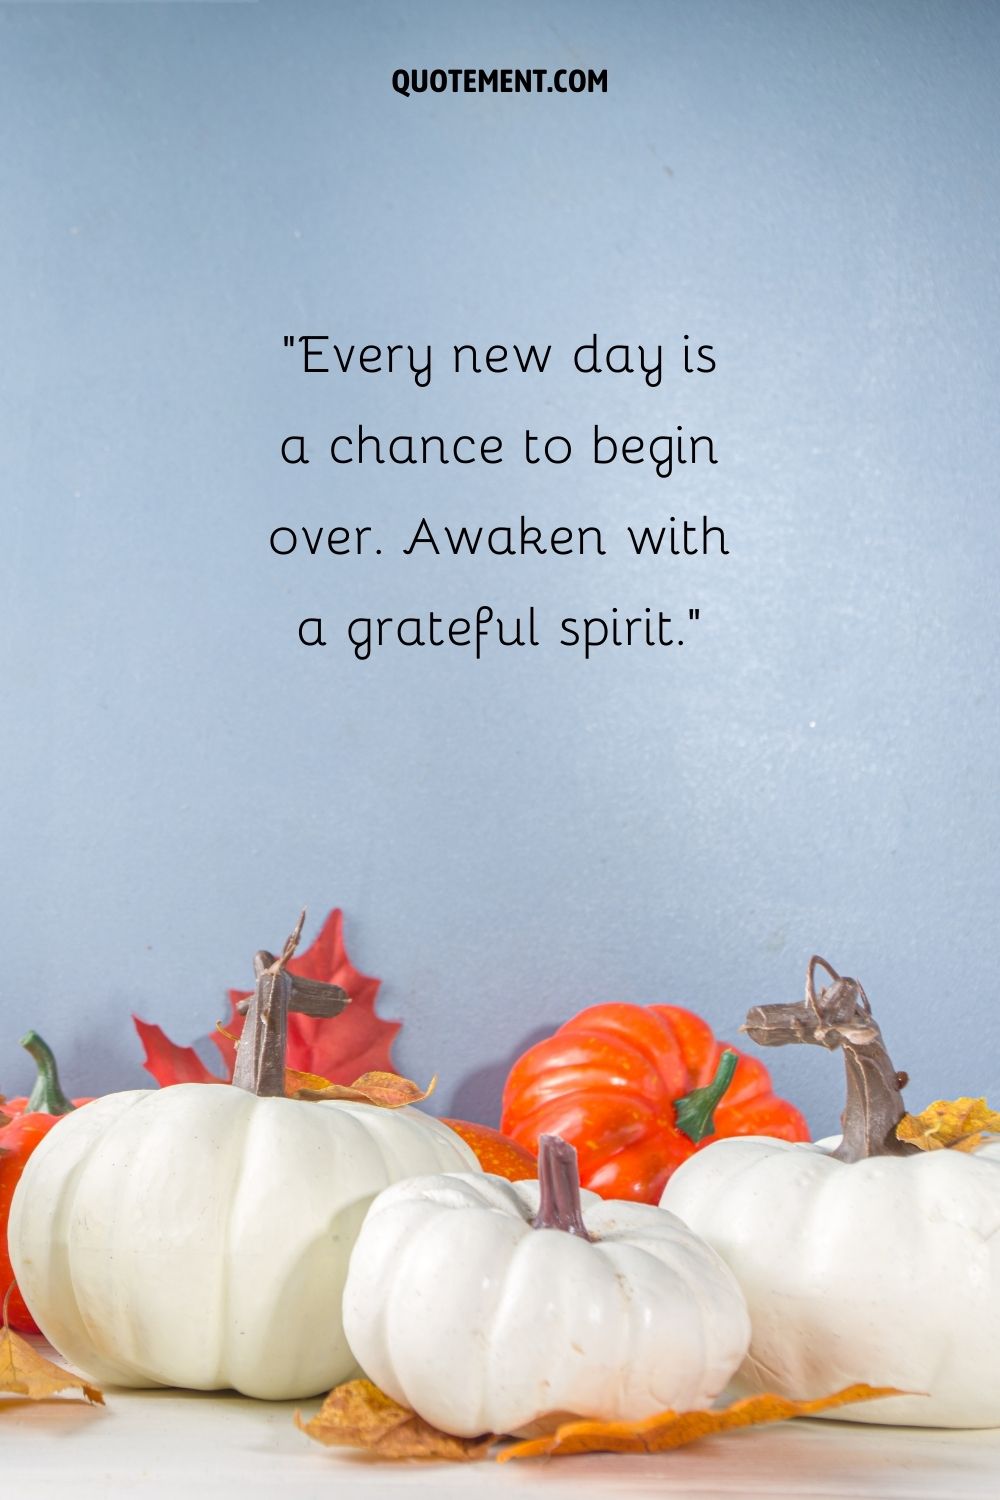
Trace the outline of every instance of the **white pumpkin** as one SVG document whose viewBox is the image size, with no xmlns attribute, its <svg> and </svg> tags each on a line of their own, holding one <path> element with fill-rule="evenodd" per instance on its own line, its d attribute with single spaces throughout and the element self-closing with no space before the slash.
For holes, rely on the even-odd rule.
<svg viewBox="0 0 1000 1500">
<path fill-rule="evenodd" d="M 302 1101 L 283 1097 L 287 1009 L 332 1016 L 348 1002 L 342 990 L 289 974 L 284 968 L 301 931 L 301 920 L 280 958 L 257 954 L 257 984 L 239 1049 L 233 1085 L 187 1084 L 108 1095 L 67 1116 L 47 1135 L 29 1159 L 14 1196 L 7 1230 L 10 1255 L 20 1290 L 44 1334 L 67 1359 L 104 1383 L 129 1386 L 172 1385 L 204 1390 L 231 1388 L 265 1399 L 304 1398 L 327 1390 L 355 1371 L 341 1323 L 341 1297 L 351 1249 L 371 1199 L 391 1182 L 428 1171 L 477 1170 L 475 1155 L 449 1127 L 413 1108 L 389 1109 L 339 1100 Z"/>
<path fill-rule="evenodd" d="M 302 1398 L 328 1390 L 355 1370 L 341 1324 L 341 1296 L 353 1243 L 372 1197 L 391 1182 L 428 1171 L 475 1171 L 475 1156 L 453 1131 L 414 1108 L 390 1110 L 358 1103 L 259 1097 L 234 1086 L 185 1085 L 107 1095 L 62 1120 L 31 1155 L 16 1192 L 9 1222 L 9 1247 L 17 1283 L 43 1333 L 66 1358 L 102 1382 L 127 1386 L 172 1385 L 206 1390 L 230 1388 L 265 1399 Z"/>
<path fill-rule="evenodd" d="M 538 1182 L 463 1175 L 417 1179 L 388 1188 L 373 1203 L 353 1251 L 344 1298 L 344 1324 L 350 1346 L 365 1373 L 383 1390 L 440 1429 L 461 1436 L 543 1430 L 561 1416 L 638 1420 L 663 1410 L 703 1407 L 723 1388 L 748 1348 L 749 1323 L 739 1287 L 719 1258 L 672 1216 L 650 1205 L 605 1200 L 578 1187 L 574 1151 L 556 1138 L 541 1137 L 540 1172 L 544 1183 L 556 1140 L 563 1174 L 570 1154 L 574 1184 L 555 1194 L 565 1227 L 533 1227 L 533 1219 L 553 1221 Z"/>
<path fill-rule="evenodd" d="M 849 1093 L 842 1138 L 808 1145 L 765 1138 L 719 1139 L 686 1161 L 669 1181 L 660 1201 L 713 1246 L 735 1273 L 747 1299 L 753 1330 L 751 1346 L 734 1386 L 741 1395 L 772 1389 L 790 1397 L 813 1398 L 859 1381 L 919 1394 L 837 1409 L 830 1417 L 872 1423 L 956 1427 L 1000 1426 L 1000 1148 L 991 1145 L 973 1154 L 948 1150 L 917 1152 L 897 1141 L 896 1126 L 904 1112 L 899 1092 L 907 1080 L 891 1066 L 862 987 L 828 969 L 836 982 L 816 995 L 812 960 L 805 1005 L 756 1007 L 747 1017 L 746 1031 L 762 1044 L 809 1040 L 844 1050 Z"/>
<path fill-rule="evenodd" d="M 925 1394 L 842 1408 L 831 1414 L 849 1420 L 906 1425 L 973 1427 L 1000 1425 L 1000 1150 L 990 1146 L 973 1155 L 944 1150 L 903 1157 L 878 1156 L 852 1163 L 841 1162 L 822 1146 L 758 1138 L 719 1140 L 687 1160 L 670 1180 L 660 1201 L 716 1249 L 738 1278 L 749 1307 L 753 1331 L 751 1347 L 735 1383 L 740 1395 L 771 1389 L 792 1397 L 813 1398 L 859 1381 Z"/>
</svg>

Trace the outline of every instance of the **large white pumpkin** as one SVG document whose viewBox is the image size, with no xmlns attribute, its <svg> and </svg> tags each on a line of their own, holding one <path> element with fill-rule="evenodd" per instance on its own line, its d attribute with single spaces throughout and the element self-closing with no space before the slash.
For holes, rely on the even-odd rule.
<svg viewBox="0 0 1000 1500">
<path fill-rule="evenodd" d="M 905 1157 L 877 1156 L 853 1163 L 841 1162 L 821 1146 L 758 1138 L 719 1140 L 689 1159 L 669 1180 L 661 1202 L 714 1247 L 736 1275 L 749 1305 L 753 1339 L 735 1385 L 741 1394 L 770 1390 L 807 1399 L 859 1381 L 926 1394 L 841 1409 L 831 1415 L 848 1420 L 908 1425 L 970 1427 L 1000 1425 L 1000 1149 L 990 1146 L 973 1155 L 944 1150 Z"/>
<path fill-rule="evenodd" d="M 351 1250 L 368 1206 L 379 1190 L 408 1176 L 435 1171 L 476 1171 L 476 1157 L 452 1130 L 414 1108 L 389 1110 L 358 1103 L 261 1097 L 236 1086 L 191 1084 L 108 1095 L 67 1116 L 46 1136 L 29 1160 L 14 1197 L 8 1230 L 11 1259 L 20 1290 L 44 1334 L 67 1359 L 103 1383 L 131 1386 L 170 1385 L 206 1390 L 228 1388 L 266 1399 L 304 1398 L 325 1391 L 355 1371 L 341 1323 L 341 1297 Z"/>
<path fill-rule="evenodd" d="M 955 1427 L 1000 1426 L 1000 1148 L 990 1145 L 972 1154 L 949 1149 L 919 1152 L 897 1138 L 906 1076 L 893 1068 L 862 987 L 815 957 L 810 964 L 804 1003 L 754 1007 L 744 1029 L 763 1046 L 806 1041 L 843 1051 L 848 1087 L 842 1137 L 813 1145 L 764 1138 L 719 1139 L 686 1161 L 668 1183 L 660 1201 L 716 1249 L 738 1278 L 749 1306 L 754 1336 L 735 1385 L 742 1394 L 772 1389 L 790 1397 L 813 1398 L 860 1381 L 919 1394 L 837 1409 L 830 1417 L 874 1423 Z M 815 968 L 825 967 L 834 983 L 816 992 Z"/>
<path fill-rule="evenodd" d="M 532 1227 L 540 1208 L 539 1183 L 458 1175 L 410 1180 L 387 1190 L 375 1200 L 353 1251 L 344 1300 L 344 1325 L 351 1347 L 365 1373 L 384 1391 L 442 1430 L 463 1436 L 540 1430 L 567 1416 L 625 1420 L 708 1405 L 734 1372 L 748 1346 L 749 1322 L 737 1283 L 720 1259 L 672 1215 L 650 1205 L 603 1200 L 589 1191 L 578 1192 L 579 1221 L 591 1238 L 560 1228 Z"/>
</svg>

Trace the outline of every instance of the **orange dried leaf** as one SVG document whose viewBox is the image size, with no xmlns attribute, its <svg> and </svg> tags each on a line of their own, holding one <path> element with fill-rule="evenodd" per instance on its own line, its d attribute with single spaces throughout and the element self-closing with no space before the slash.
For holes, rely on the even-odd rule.
<svg viewBox="0 0 1000 1500">
<path fill-rule="evenodd" d="M 300 1097 L 305 1090 L 323 1091 L 332 1087 L 330 1080 L 313 1073 L 286 1068 L 284 1076 L 286 1097 L 293 1098 Z M 220 1022 L 216 1022 L 216 1031 L 233 1044 L 234 1049 L 238 1047 L 240 1038 L 226 1029 Z"/>
<path fill-rule="evenodd" d="M 414 1082 L 389 1072 L 372 1071 L 364 1074 L 351 1085 L 328 1084 L 322 1079 L 315 1080 L 324 1087 L 300 1086 L 295 1093 L 295 1097 L 310 1100 L 332 1099 L 368 1103 L 382 1108 L 395 1109 L 421 1102 L 432 1094 L 437 1084 L 436 1074 L 424 1091 Z"/>
<path fill-rule="evenodd" d="M 497 1454 L 498 1461 L 545 1456 L 564 1456 L 593 1452 L 652 1454 L 681 1447 L 713 1434 L 731 1429 L 776 1422 L 795 1417 L 813 1415 L 842 1405 L 904 1394 L 893 1388 L 876 1388 L 856 1383 L 830 1396 L 808 1401 L 796 1401 L 770 1393 L 743 1399 L 722 1410 L 701 1410 L 678 1413 L 668 1411 L 637 1422 L 576 1421 L 563 1424 L 553 1434 L 515 1443 Z"/>
<path fill-rule="evenodd" d="M 483 1457 L 494 1439 L 491 1434 L 472 1439 L 455 1437 L 439 1431 L 393 1400 L 367 1379 L 357 1379 L 336 1387 L 326 1398 L 320 1411 L 307 1423 L 296 1413 L 296 1425 L 309 1436 L 326 1445 L 360 1448 L 384 1458 L 399 1459 L 417 1458 L 462 1461 Z"/>
<path fill-rule="evenodd" d="M 285 1096 L 292 1098 L 299 1097 L 304 1090 L 317 1091 L 324 1091 L 333 1087 L 329 1080 L 314 1074 L 286 1068 L 285 1073 Z"/>
<path fill-rule="evenodd" d="M 905 1115 L 897 1127 L 897 1137 L 924 1150 L 951 1148 L 972 1151 L 987 1142 L 981 1136 L 1000 1132 L 1000 1115 L 990 1109 L 984 1098 L 963 1097 L 952 1101 L 937 1100 L 917 1115 Z"/>
<path fill-rule="evenodd" d="M 817 1414 L 840 1406 L 905 1394 L 895 1388 L 855 1384 L 826 1397 L 800 1402 L 769 1393 L 741 1400 L 723 1410 L 703 1410 L 678 1413 L 667 1411 L 638 1422 L 575 1421 L 563 1424 L 546 1436 L 512 1443 L 497 1454 L 498 1461 L 599 1452 L 652 1454 L 678 1448 L 719 1432 Z M 498 1438 L 490 1433 L 473 1438 L 458 1438 L 436 1429 L 364 1378 L 338 1386 L 329 1394 L 319 1412 L 307 1423 L 296 1413 L 296 1425 L 309 1436 L 326 1445 L 359 1448 L 385 1459 L 429 1458 L 462 1461 L 483 1458 Z"/>
<path fill-rule="evenodd" d="M 0 1392 L 27 1397 L 34 1400 L 46 1399 L 68 1389 L 82 1393 L 90 1403 L 104 1404 L 104 1397 L 99 1389 L 42 1356 L 25 1340 L 4 1326 L 0 1331 Z"/>
</svg>

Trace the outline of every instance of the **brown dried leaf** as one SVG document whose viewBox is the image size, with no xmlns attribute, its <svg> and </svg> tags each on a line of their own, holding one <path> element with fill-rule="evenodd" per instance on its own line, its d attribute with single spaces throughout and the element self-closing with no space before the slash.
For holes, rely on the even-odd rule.
<svg viewBox="0 0 1000 1500">
<path fill-rule="evenodd" d="M 390 1072 L 372 1071 L 364 1074 L 351 1085 L 328 1084 L 321 1088 L 307 1086 L 297 1088 L 293 1096 L 308 1100 L 332 1099 L 368 1103 L 382 1108 L 395 1109 L 421 1102 L 432 1094 L 437 1084 L 436 1074 L 425 1091 L 415 1083 Z M 325 1084 L 325 1080 L 319 1079 L 318 1083 Z"/>
<path fill-rule="evenodd" d="M 497 1454 L 498 1461 L 545 1456 L 564 1456 L 593 1452 L 651 1454 L 678 1448 L 710 1435 L 730 1429 L 775 1422 L 799 1416 L 807 1416 L 847 1404 L 903 1394 L 894 1388 L 876 1388 L 857 1383 L 829 1396 L 809 1401 L 797 1401 L 767 1393 L 741 1400 L 722 1410 L 701 1410 L 682 1413 L 665 1412 L 638 1422 L 575 1421 L 563 1424 L 553 1434 L 515 1443 Z"/>
<path fill-rule="evenodd" d="M 81 1392 L 91 1403 L 104 1404 L 104 1397 L 99 1389 L 42 1356 L 25 1340 L 7 1328 L 0 1329 L 0 1392 L 41 1400 L 68 1389 Z"/>
<path fill-rule="evenodd" d="M 963 1097 L 952 1101 L 937 1100 L 917 1115 L 904 1115 L 897 1127 L 897 1137 L 924 1150 L 951 1148 L 969 1152 L 986 1143 L 989 1135 L 1000 1132 L 1000 1115 L 990 1109 L 984 1098 Z"/>
<path fill-rule="evenodd" d="M 466 1461 L 483 1457 L 494 1440 L 491 1434 L 471 1439 L 455 1437 L 439 1431 L 393 1400 L 367 1379 L 357 1379 L 336 1387 L 327 1397 L 320 1411 L 307 1423 L 296 1413 L 296 1425 L 309 1436 L 326 1445 L 360 1448 L 384 1458 L 397 1459 L 415 1458 Z"/>
</svg>

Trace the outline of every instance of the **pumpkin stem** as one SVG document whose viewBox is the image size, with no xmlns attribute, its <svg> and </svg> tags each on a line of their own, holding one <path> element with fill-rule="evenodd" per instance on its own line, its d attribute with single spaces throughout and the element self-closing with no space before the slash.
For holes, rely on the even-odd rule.
<svg viewBox="0 0 1000 1500">
<path fill-rule="evenodd" d="M 714 1113 L 732 1081 L 739 1060 L 736 1050 L 726 1049 L 721 1055 L 713 1078 L 709 1084 L 693 1090 L 675 1102 L 675 1122 L 678 1129 L 691 1141 L 696 1144 L 715 1132 Z"/>
<path fill-rule="evenodd" d="M 906 1110 L 901 1095 L 907 1076 L 894 1069 L 863 987 L 855 979 L 840 976 L 825 959 L 813 955 L 807 970 L 805 1000 L 799 1003 L 758 1006 L 749 1011 L 743 1028 L 754 1041 L 763 1046 L 803 1043 L 821 1045 L 830 1050 L 840 1048 L 844 1053 L 847 1090 L 845 1108 L 841 1118 L 843 1139 L 834 1156 L 848 1163 L 879 1155 L 909 1155 L 918 1148 L 897 1138 L 896 1129 Z M 834 982 L 817 991 L 815 981 L 816 967 L 823 968 Z"/>
<path fill-rule="evenodd" d="M 56 1116 L 63 1116 L 73 1111 L 75 1106 L 65 1094 L 60 1083 L 55 1056 L 48 1045 L 37 1032 L 31 1030 L 20 1040 L 20 1045 L 26 1049 L 35 1061 L 37 1069 L 37 1077 L 23 1113 L 41 1113 Z"/>
<path fill-rule="evenodd" d="M 286 968 L 300 940 L 306 914 L 304 909 L 278 957 L 262 949 L 254 958 L 256 980 L 254 993 L 248 1005 L 243 1029 L 237 1048 L 233 1084 L 259 1096 L 284 1097 L 288 1012 L 293 1011 L 320 1017 L 335 1016 L 349 1003 L 346 993 L 338 986 L 291 975 Z"/>
<path fill-rule="evenodd" d="M 587 1240 L 592 1239 L 583 1221 L 577 1155 L 573 1146 L 556 1135 L 543 1135 L 539 1138 L 538 1161 L 538 1175 L 540 1194 L 538 1211 L 531 1222 L 534 1229 L 557 1229 Z"/>
</svg>

